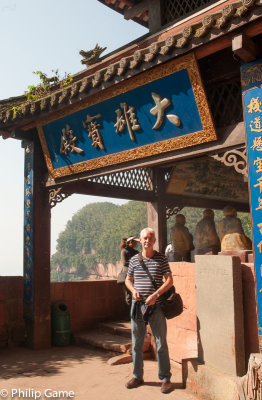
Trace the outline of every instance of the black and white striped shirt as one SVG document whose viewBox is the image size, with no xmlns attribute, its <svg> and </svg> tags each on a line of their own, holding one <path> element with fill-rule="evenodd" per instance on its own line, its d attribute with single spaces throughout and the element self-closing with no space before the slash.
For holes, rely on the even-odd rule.
<svg viewBox="0 0 262 400">
<path fill-rule="evenodd" d="M 142 297 L 147 297 L 156 291 L 150 279 L 142 267 L 138 259 L 138 255 L 134 255 L 130 260 L 127 275 L 134 278 L 134 288 L 139 292 Z M 171 272 L 166 256 L 158 252 L 155 252 L 154 256 L 149 259 L 143 257 L 143 260 L 150 273 L 152 277 L 156 283 L 158 289 L 163 283 L 163 275 L 172 273 Z"/>
</svg>

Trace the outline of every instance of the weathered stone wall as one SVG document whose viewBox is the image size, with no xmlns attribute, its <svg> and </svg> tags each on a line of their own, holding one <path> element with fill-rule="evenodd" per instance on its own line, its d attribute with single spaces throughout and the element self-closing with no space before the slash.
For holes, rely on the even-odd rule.
<svg viewBox="0 0 262 400">
<path fill-rule="evenodd" d="M 240 258 L 235 256 L 213 255 L 199 255 L 195 257 L 196 259 L 196 302 L 197 318 L 199 326 L 198 333 L 198 355 L 200 362 L 218 369 L 229 374 L 240 376 L 244 375 L 245 371 L 244 327 L 243 307 L 242 272 Z"/>
<path fill-rule="evenodd" d="M 245 352 L 245 356 L 246 368 L 247 368 L 249 357 L 251 353 L 259 353 L 258 328 L 258 324 L 256 308 L 255 270 L 253 263 L 241 263 L 242 273 L 243 297 L 244 319 L 244 330 Z"/>
</svg>

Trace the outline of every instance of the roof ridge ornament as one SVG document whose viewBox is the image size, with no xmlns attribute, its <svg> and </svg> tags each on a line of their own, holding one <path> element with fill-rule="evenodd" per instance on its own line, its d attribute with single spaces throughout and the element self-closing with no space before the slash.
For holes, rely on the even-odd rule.
<svg viewBox="0 0 262 400">
<path fill-rule="evenodd" d="M 100 47 L 97 42 L 95 47 L 91 50 L 83 51 L 85 50 L 80 50 L 79 53 L 83 58 L 81 61 L 82 64 L 86 65 L 86 67 L 87 67 L 100 61 L 100 55 L 108 48 L 106 47 Z"/>
</svg>

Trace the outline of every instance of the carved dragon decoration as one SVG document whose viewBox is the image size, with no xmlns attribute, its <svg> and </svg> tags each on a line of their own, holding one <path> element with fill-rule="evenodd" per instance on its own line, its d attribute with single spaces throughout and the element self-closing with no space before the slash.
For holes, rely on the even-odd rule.
<svg viewBox="0 0 262 400">
<path fill-rule="evenodd" d="M 100 55 L 108 48 L 106 47 L 100 47 L 97 42 L 95 47 L 91 50 L 83 51 L 85 50 L 80 50 L 79 54 L 84 58 L 81 61 L 82 64 L 86 65 L 87 68 L 88 66 L 96 63 L 99 62 L 100 58 Z"/>
</svg>

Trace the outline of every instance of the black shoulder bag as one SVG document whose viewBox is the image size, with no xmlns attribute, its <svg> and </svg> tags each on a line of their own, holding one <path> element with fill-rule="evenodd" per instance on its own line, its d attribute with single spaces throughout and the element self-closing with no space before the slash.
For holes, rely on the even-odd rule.
<svg viewBox="0 0 262 400">
<path fill-rule="evenodd" d="M 180 315 L 183 311 L 183 302 L 181 297 L 177 292 L 176 294 L 175 287 L 173 286 L 170 288 L 164 293 L 160 296 L 160 306 L 164 314 L 167 319 L 171 319 L 175 317 Z M 142 253 L 138 253 L 138 259 L 140 263 L 141 266 L 147 274 L 156 290 L 158 289 L 155 281 L 152 277 L 150 273 L 143 260 Z"/>
</svg>

